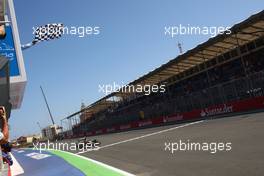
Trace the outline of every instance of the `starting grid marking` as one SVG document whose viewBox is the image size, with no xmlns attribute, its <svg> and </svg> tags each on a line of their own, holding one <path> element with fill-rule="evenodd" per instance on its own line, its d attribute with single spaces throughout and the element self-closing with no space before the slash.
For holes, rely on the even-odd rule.
<svg viewBox="0 0 264 176">
<path fill-rule="evenodd" d="M 34 152 L 32 153 L 27 154 L 24 156 L 27 156 L 33 159 L 40 160 L 51 156 L 52 155 L 38 153 Z"/>
<path fill-rule="evenodd" d="M 37 153 L 33 152 L 35 153 L 31 153 L 24 155 L 30 157 L 34 155 L 39 154 Z"/>
</svg>

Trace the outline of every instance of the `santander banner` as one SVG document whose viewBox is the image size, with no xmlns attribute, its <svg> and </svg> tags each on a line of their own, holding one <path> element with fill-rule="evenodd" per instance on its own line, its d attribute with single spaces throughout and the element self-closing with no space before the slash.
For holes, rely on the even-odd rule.
<svg viewBox="0 0 264 176">
<path fill-rule="evenodd" d="M 115 132 L 121 130 L 127 130 L 142 127 L 154 125 L 157 125 L 165 123 L 181 121 L 188 120 L 195 120 L 195 119 L 211 117 L 221 115 L 232 113 L 240 112 L 244 112 L 254 110 L 264 109 L 264 97 L 258 97 L 256 98 L 252 98 L 244 100 L 235 101 L 224 104 L 216 105 L 218 106 L 213 106 L 203 109 L 194 110 L 189 112 L 179 113 L 168 116 L 161 117 L 145 120 L 136 121 L 131 123 L 113 127 L 105 129 L 98 130 L 93 132 L 88 132 L 87 131 L 86 136 L 92 136 L 92 135 L 108 133 Z"/>
<path fill-rule="evenodd" d="M 229 113 L 233 112 L 233 105 L 229 105 L 229 106 L 225 104 L 220 107 L 212 108 L 207 108 L 203 110 L 201 110 L 200 116 L 203 117 L 209 116 L 213 116 L 222 114 Z"/>
</svg>

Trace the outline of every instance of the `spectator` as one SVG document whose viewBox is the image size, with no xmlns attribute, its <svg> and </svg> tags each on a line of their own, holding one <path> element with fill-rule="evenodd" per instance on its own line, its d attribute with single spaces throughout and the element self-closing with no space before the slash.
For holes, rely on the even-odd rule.
<svg viewBox="0 0 264 176">
<path fill-rule="evenodd" d="M 11 156 L 10 154 L 12 147 L 12 145 L 8 142 L 6 143 L 1 145 L 2 153 L 2 155 L 4 163 L 6 163 L 10 166 L 13 165 L 13 161 Z"/>
<path fill-rule="evenodd" d="M 0 138 L 0 144 L 4 144 L 8 142 L 9 136 L 8 124 L 6 116 L 5 108 L 2 106 L 0 106 L 0 119 L 2 126 L 1 125 Z"/>
<path fill-rule="evenodd" d="M 12 165 L 13 163 L 12 159 L 9 153 L 11 152 L 11 148 L 12 148 L 11 144 L 8 142 L 9 136 L 8 124 L 6 114 L 5 108 L 2 106 L 0 106 L 0 120 L 2 125 L 0 133 L 0 141 L 2 152 L 3 161 L 6 163 L 9 163 L 7 164 Z"/>
</svg>

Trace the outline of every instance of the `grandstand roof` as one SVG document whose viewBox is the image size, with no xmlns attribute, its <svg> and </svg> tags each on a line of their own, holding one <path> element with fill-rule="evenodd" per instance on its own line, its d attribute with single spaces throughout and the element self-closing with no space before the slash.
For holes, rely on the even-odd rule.
<svg viewBox="0 0 264 176">
<path fill-rule="evenodd" d="M 129 85 L 151 85 L 160 83 L 165 81 L 169 78 L 173 76 L 177 75 L 189 69 L 198 65 L 206 62 L 235 48 L 240 45 L 243 45 L 252 41 L 264 35 L 264 11 L 262 11 L 254 15 L 253 15 L 244 21 L 234 25 L 231 29 L 231 34 L 225 33 L 209 39 L 209 40 L 197 46 L 193 49 L 189 50 L 183 54 L 178 56 L 167 63 L 162 65 L 158 68 L 129 83 Z M 111 100 L 110 102 L 110 98 L 117 97 L 126 97 L 128 93 L 118 91 L 110 94 L 104 97 L 92 104 L 86 108 L 67 117 L 70 118 L 85 110 L 95 113 L 103 109 L 108 107 L 116 101 Z"/>
</svg>

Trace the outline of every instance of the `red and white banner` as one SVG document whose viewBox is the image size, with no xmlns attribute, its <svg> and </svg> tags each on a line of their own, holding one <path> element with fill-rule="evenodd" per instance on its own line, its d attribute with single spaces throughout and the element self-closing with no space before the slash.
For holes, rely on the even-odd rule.
<svg viewBox="0 0 264 176">
<path fill-rule="evenodd" d="M 213 116 L 221 115 L 230 113 L 243 112 L 249 111 L 253 110 L 264 109 L 264 97 L 258 97 L 256 98 L 252 98 L 244 100 L 230 102 L 228 103 L 215 106 L 211 106 L 207 108 L 203 109 L 194 110 L 189 112 L 179 113 L 173 115 L 162 117 L 152 118 L 154 119 L 142 120 L 136 121 L 131 123 L 108 128 L 86 133 L 86 135 L 90 136 L 98 134 L 101 134 L 113 132 L 120 130 L 127 130 L 129 129 L 141 127 L 155 125 L 164 123 L 181 121 L 186 120 L 191 120 Z"/>
</svg>

